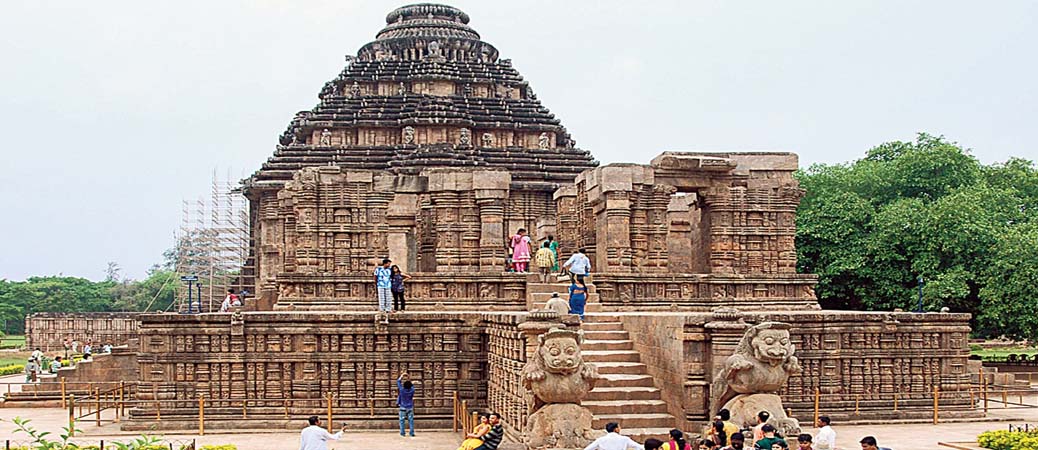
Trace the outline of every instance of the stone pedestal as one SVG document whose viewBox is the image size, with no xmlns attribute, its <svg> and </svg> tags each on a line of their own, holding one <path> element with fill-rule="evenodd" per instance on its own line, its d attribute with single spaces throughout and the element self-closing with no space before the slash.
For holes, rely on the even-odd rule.
<svg viewBox="0 0 1038 450">
<path fill-rule="evenodd" d="M 529 431 L 526 435 L 526 445 L 529 450 L 552 449 L 582 449 L 592 441 L 592 413 L 578 404 L 566 403 L 564 404 L 550 404 L 530 415 L 527 426 Z"/>
</svg>

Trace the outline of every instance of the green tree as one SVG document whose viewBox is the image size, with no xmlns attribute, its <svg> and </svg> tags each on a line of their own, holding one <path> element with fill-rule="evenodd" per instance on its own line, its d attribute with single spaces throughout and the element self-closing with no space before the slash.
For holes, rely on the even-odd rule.
<svg viewBox="0 0 1038 450">
<path fill-rule="evenodd" d="M 1035 312 L 1036 285 L 1038 287 L 1038 224 L 1028 224 L 1011 228 L 992 250 L 993 255 L 985 272 L 984 286 L 980 289 L 980 296 L 983 300 L 978 321 L 978 331 L 986 335 L 995 336 L 1002 335 L 1027 339 L 1033 342 L 1038 338 L 1038 316 Z"/>
</svg>

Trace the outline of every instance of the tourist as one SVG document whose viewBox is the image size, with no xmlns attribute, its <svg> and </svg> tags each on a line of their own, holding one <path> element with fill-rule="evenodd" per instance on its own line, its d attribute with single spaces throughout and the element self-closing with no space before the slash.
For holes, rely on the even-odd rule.
<svg viewBox="0 0 1038 450">
<path fill-rule="evenodd" d="M 723 422 L 725 435 L 729 437 L 733 436 L 740 431 L 740 428 L 732 422 L 730 421 L 731 417 L 731 414 L 729 410 L 723 407 L 718 413 L 715 420 L 720 420 Z"/>
<path fill-rule="evenodd" d="M 582 280 L 591 272 L 591 266 L 589 258 L 585 254 L 587 249 L 581 248 L 572 255 L 562 267 L 569 272 L 571 280 L 575 277 L 580 280 Z"/>
<path fill-rule="evenodd" d="M 301 431 L 301 443 L 300 450 L 327 450 L 327 440 L 340 440 L 346 428 L 345 423 L 340 431 L 334 434 L 329 433 L 321 426 L 321 422 L 319 416 L 312 416 L 308 418 L 308 426 Z"/>
<path fill-rule="evenodd" d="M 797 437 L 798 445 L 798 450 L 816 450 L 812 445 L 812 437 L 810 434 L 802 433 Z"/>
<path fill-rule="evenodd" d="M 503 439 L 504 431 L 503 427 L 500 423 L 500 415 L 492 411 L 489 415 L 489 423 L 491 426 L 491 430 L 483 438 L 483 444 L 476 448 L 475 450 L 497 450 Z"/>
<path fill-rule="evenodd" d="M 715 444 L 713 440 L 709 439 L 701 439 L 698 446 L 698 450 L 715 450 L 720 447 Z"/>
<path fill-rule="evenodd" d="M 399 421 L 400 435 L 405 437 L 405 420 L 410 430 L 410 437 L 415 437 L 414 420 L 414 400 L 415 388 L 413 384 L 409 379 L 407 372 L 402 372 L 397 380 L 398 392 L 397 404 L 399 409 Z"/>
<path fill-rule="evenodd" d="M 879 447 L 876 438 L 872 436 L 866 436 L 860 440 L 861 448 L 863 450 L 891 450 L 886 447 Z"/>
<path fill-rule="evenodd" d="M 569 289 L 569 302 L 570 308 L 569 313 L 579 315 L 580 319 L 584 320 L 584 314 L 587 298 L 587 287 L 583 279 L 579 279 L 572 280 Z"/>
<path fill-rule="evenodd" d="M 723 448 L 722 450 L 743 450 L 745 445 L 745 436 L 742 432 L 738 432 L 729 436 L 729 446 Z"/>
<path fill-rule="evenodd" d="M 666 450 L 691 450 L 691 446 L 687 443 L 684 437 L 684 433 L 680 430 L 676 429 L 672 429 L 669 433 L 670 439 L 666 444 L 664 448 Z"/>
<path fill-rule="evenodd" d="M 63 343 L 64 348 L 65 352 L 64 356 L 66 359 L 69 358 L 69 353 L 72 348 L 72 339 L 69 335 L 69 337 L 66 337 Z"/>
<path fill-rule="evenodd" d="M 41 362 L 43 361 L 44 353 L 38 348 L 36 348 L 31 354 L 32 358 L 36 360 L 37 362 Z"/>
<path fill-rule="evenodd" d="M 111 343 L 105 343 L 103 347 L 103 353 L 109 354 L 113 352 L 112 351 L 113 347 Z"/>
<path fill-rule="evenodd" d="M 819 432 L 814 439 L 817 450 L 834 450 L 836 447 L 836 433 L 831 426 L 831 419 L 827 416 L 819 416 L 816 426 L 820 428 Z"/>
<path fill-rule="evenodd" d="M 510 244 L 512 251 L 512 259 L 517 272 L 523 273 L 527 272 L 528 264 L 531 259 L 531 240 L 526 234 L 525 228 L 519 228 L 516 234 L 511 237 Z"/>
<path fill-rule="evenodd" d="M 379 312 L 388 313 L 392 311 L 392 298 L 391 291 L 392 285 L 391 278 L 392 272 L 390 268 L 391 259 L 384 258 L 381 265 L 375 268 L 374 273 L 377 290 L 379 308 Z"/>
<path fill-rule="evenodd" d="M 54 360 L 51 361 L 50 366 L 50 373 L 53 374 L 57 374 L 58 370 L 62 367 L 62 357 L 60 356 L 56 356 Z"/>
<path fill-rule="evenodd" d="M 708 431 L 708 433 L 712 440 L 720 446 L 727 445 L 727 440 L 728 434 L 724 430 L 725 425 L 723 421 L 719 420 L 715 420 Z"/>
<path fill-rule="evenodd" d="M 483 443 L 483 437 L 491 430 L 491 426 L 489 423 L 489 417 L 485 414 L 479 414 L 479 423 L 474 428 L 472 432 L 466 435 L 466 439 L 462 443 L 458 450 L 473 450 L 482 445 Z"/>
<path fill-rule="evenodd" d="M 753 434 L 753 441 L 755 443 L 764 437 L 764 434 L 762 430 L 763 425 L 768 421 L 770 417 L 770 413 L 762 410 L 763 411 L 758 412 L 757 418 L 758 424 L 752 428 Z"/>
<path fill-rule="evenodd" d="M 784 442 L 782 439 L 776 436 L 776 430 L 771 424 L 764 424 L 761 428 L 763 435 L 761 439 L 756 441 L 755 445 L 759 448 L 767 450 L 772 449 L 772 445 L 778 442 Z"/>
<path fill-rule="evenodd" d="M 552 267 L 552 272 L 555 273 L 559 272 L 558 255 L 558 250 L 559 246 L 558 241 L 555 240 L 553 235 L 548 235 L 546 243 L 548 248 L 552 251 L 553 255 L 553 259 L 554 263 Z"/>
<path fill-rule="evenodd" d="M 645 450 L 659 450 L 663 447 L 663 442 L 657 439 L 653 438 L 648 438 L 644 443 Z"/>
<path fill-rule="evenodd" d="M 232 307 L 241 307 L 242 305 L 239 297 L 235 294 L 233 289 L 227 289 L 227 294 L 221 305 L 220 312 L 225 313 L 230 311 Z"/>
<path fill-rule="evenodd" d="M 405 299 L 404 295 L 405 291 L 404 281 L 411 278 L 409 275 L 402 273 L 401 269 L 396 265 L 392 265 L 391 270 L 391 290 L 393 298 L 393 311 L 405 311 Z"/>
<path fill-rule="evenodd" d="M 547 282 L 550 274 L 554 273 L 552 267 L 556 265 L 555 254 L 551 251 L 549 242 L 546 241 L 540 249 L 539 248 L 535 255 L 534 260 L 542 278 L 542 282 Z"/>
<path fill-rule="evenodd" d="M 772 443 L 770 449 L 771 450 L 788 450 L 788 444 L 785 440 L 779 439 L 779 440 Z"/>
<path fill-rule="evenodd" d="M 26 383 L 31 383 L 37 381 L 37 370 L 38 366 L 36 360 L 30 357 L 25 365 L 24 370 L 26 377 Z"/>
<path fill-rule="evenodd" d="M 644 447 L 626 436 L 620 434 L 620 426 L 614 422 L 606 423 L 605 429 L 607 434 L 597 439 L 587 446 L 584 450 L 626 450 L 630 448 L 635 448 L 640 450 L 644 450 Z"/>
</svg>

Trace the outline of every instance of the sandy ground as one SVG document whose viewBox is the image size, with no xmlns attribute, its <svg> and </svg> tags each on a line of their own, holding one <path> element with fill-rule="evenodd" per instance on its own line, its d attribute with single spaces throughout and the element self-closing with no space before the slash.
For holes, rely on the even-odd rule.
<svg viewBox="0 0 1038 450">
<path fill-rule="evenodd" d="M 993 403 L 988 421 L 977 422 L 930 424 L 904 424 L 843 426 L 838 423 L 833 424 L 838 436 L 838 448 L 859 450 L 858 440 L 867 435 L 875 436 L 881 445 L 898 450 L 947 450 L 947 447 L 938 446 L 938 442 L 970 442 L 975 440 L 976 435 L 984 431 L 1007 428 L 1009 424 L 1020 425 L 1025 423 L 1038 424 L 1038 407 L 1027 409 L 1004 409 Z M 419 431 L 416 438 L 402 437 L 394 431 L 349 431 L 341 441 L 330 443 L 329 449 L 455 450 L 461 440 L 461 434 L 448 431 Z M 235 443 L 240 450 L 287 450 L 299 448 L 299 432 L 269 432 L 265 430 L 243 430 L 233 433 L 217 430 L 200 437 L 194 434 L 164 434 L 163 439 L 182 441 L 195 440 L 199 445 Z M 67 412 L 58 408 L 0 408 L 0 448 L 4 440 L 25 441 L 25 434 L 11 434 L 15 427 L 9 421 L 15 417 L 29 418 L 37 429 L 57 432 L 67 424 Z M 85 421 L 77 424 L 83 431 L 81 443 L 97 445 L 98 441 L 127 440 L 139 434 L 121 432 L 116 424 L 106 423 L 99 428 Z M 1029 404 L 1038 404 L 1038 395 L 1024 400 Z M 0 383 L 18 379 L 18 377 L 2 377 Z M 805 431 L 814 435 L 818 430 L 808 427 Z"/>
</svg>

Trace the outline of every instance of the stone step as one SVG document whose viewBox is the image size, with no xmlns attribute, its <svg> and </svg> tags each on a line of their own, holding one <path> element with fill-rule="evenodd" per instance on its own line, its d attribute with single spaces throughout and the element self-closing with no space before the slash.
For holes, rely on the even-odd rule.
<svg viewBox="0 0 1038 450">
<path fill-rule="evenodd" d="M 545 302 L 549 300 L 555 293 L 530 293 L 529 298 L 534 302 Z M 598 303 L 599 299 L 599 295 L 591 293 L 587 297 L 587 303 L 590 304 L 594 303 Z M 564 300 L 568 301 L 569 297 L 568 290 L 563 292 L 557 292 L 558 296 Z"/>
<path fill-rule="evenodd" d="M 615 422 L 619 424 L 623 433 L 629 434 L 625 432 L 626 428 L 653 428 L 666 427 L 671 428 L 676 425 L 676 420 L 674 416 L 666 413 L 636 414 L 624 413 L 626 414 L 613 414 L 598 416 L 594 416 L 592 425 L 594 429 L 603 429 L 606 424 L 610 422 Z"/>
<path fill-rule="evenodd" d="M 603 415 L 624 414 L 666 414 L 666 402 L 656 399 L 650 400 L 613 400 L 591 401 L 583 401 L 582 405 L 589 409 L 595 416 Z"/>
<path fill-rule="evenodd" d="M 585 330 L 584 335 L 585 340 L 630 340 L 629 332 L 624 331 L 621 326 L 621 330 L 606 330 L 602 331 L 594 330 Z"/>
<path fill-rule="evenodd" d="M 590 315 L 586 315 L 585 319 L 585 323 L 589 322 L 593 323 L 602 322 L 616 322 L 618 317 L 614 314 L 608 313 L 597 313 Z"/>
<path fill-rule="evenodd" d="M 559 293 L 561 295 L 568 292 L 568 290 L 570 283 L 567 278 L 566 282 L 550 283 L 527 283 L 527 293 L 530 294 Z M 589 294 L 598 294 L 593 284 L 588 283 L 587 285 Z"/>
<path fill-rule="evenodd" d="M 654 387 L 607 387 L 596 384 L 596 387 L 589 393 L 584 401 L 609 401 L 632 400 L 659 400 L 661 396 L 660 390 Z"/>
<path fill-rule="evenodd" d="M 584 350 L 633 350 L 633 341 L 629 340 L 584 340 L 581 344 L 581 349 Z"/>
<path fill-rule="evenodd" d="M 646 365 L 639 362 L 600 362 L 592 364 L 598 369 L 599 374 L 644 374 L 646 370 Z"/>
<path fill-rule="evenodd" d="M 597 381 L 596 386 L 609 387 L 653 387 L 653 377 L 643 374 L 600 374 L 601 378 Z"/>
<path fill-rule="evenodd" d="M 656 438 L 666 443 L 669 439 L 669 432 L 673 427 L 659 428 L 625 428 L 621 425 L 621 430 L 623 434 L 640 443 L 641 443 L 650 438 Z"/>
<path fill-rule="evenodd" d="M 618 351 L 604 350 L 583 350 L 581 353 L 585 361 L 596 363 L 601 362 L 640 362 L 640 356 L 638 352 L 631 350 L 622 350 Z"/>
<path fill-rule="evenodd" d="M 592 312 L 602 312 L 602 304 L 585 304 L 585 314 Z M 533 304 L 533 309 L 536 310 L 540 309 L 543 310 L 546 306 L 546 302 L 537 302 Z"/>
<path fill-rule="evenodd" d="M 595 331 L 625 331 L 622 322 L 593 322 L 585 321 L 580 328 L 586 332 Z M 592 316 L 586 315 L 586 318 Z"/>
</svg>

